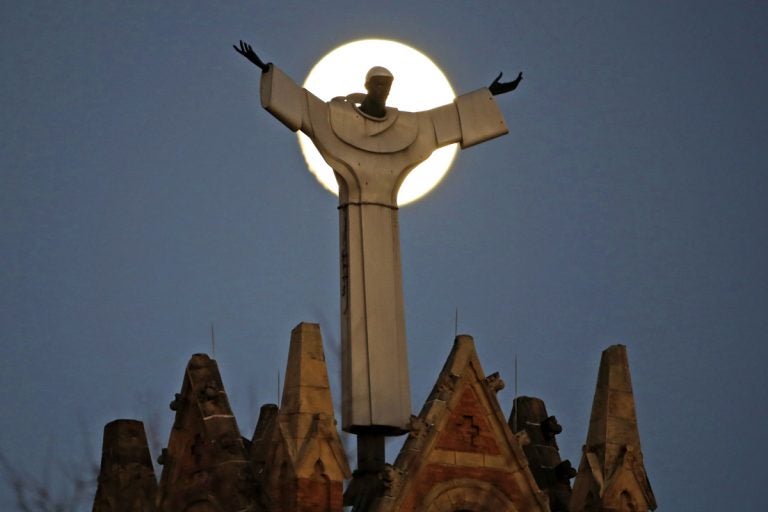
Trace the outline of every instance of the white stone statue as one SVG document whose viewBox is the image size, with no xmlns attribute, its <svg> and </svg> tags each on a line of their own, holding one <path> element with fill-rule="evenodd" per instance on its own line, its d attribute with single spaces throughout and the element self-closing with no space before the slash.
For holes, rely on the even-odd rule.
<svg viewBox="0 0 768 512">
<path fill-rule="evenodd" d="M 263 63 L 248 44 L 241 41 L 236 50 L 261 69 L 261 102 L 263 107 L 293 131 L 301 130 L 311 139 L 325 160 L 334 171 L 339 187 L 342 365 L 342 421 L 344 430 L 353 433 L 395 435 L 407 432 L 411 410 L 401 271 L 397 198 L 399 188 L 408 173 L 440 147 L 457 142 L 465 148 L 505 134 L 509 131 L 492 95 L 514 90 L 522 78 L 522 72 L 513 82 L 501 83 L 499 75 L 490 86 L 458 97 L 450 104 L 422 112 L 404 112 L 384 105 L 394 77 L 383 67 L 373 67 L 366 76 L 367 94 L 352 94 L 325 102 L 301 87 L 274 65 Z"/>
</svg>

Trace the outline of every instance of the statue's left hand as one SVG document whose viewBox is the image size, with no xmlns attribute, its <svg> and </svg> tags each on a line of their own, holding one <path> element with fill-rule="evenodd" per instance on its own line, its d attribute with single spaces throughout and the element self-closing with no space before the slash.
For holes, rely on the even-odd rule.
<svg viewBox="0 0 768 512">
<path fill-rule="evenodd" d="M 520 72 L 515 80 L 510 82 L 500 82 L 502 75 L 501 71 L 499 74 L 488 88 L 493 95 L 501 94 L 515 90 L 522 79 L 522 72 Z"/>
<path fill-rule="evenodd" d="M 262 70 L 262 72 L 266 72 L 269 68 L 269 64 L 265 64 L 258 56 L 253 50 L 251 46 L 247 43 L 241 40 L 239 48 L 233 45 L 233 47 L 238 53 L 242 55 Z"/>
</svg>

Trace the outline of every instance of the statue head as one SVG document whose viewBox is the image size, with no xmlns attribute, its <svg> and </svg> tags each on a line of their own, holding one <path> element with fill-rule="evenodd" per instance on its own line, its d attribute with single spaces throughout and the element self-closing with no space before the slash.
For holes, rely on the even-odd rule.
<svg viewBox="0 0 768 512">
<path fill-rule="evenodd" d="M 360 108 L 367 114 L 377 117 L 383 117 L 385 114 L 385 104 L 394 78 L 391 72 L 385 68 L 380 66 L 375 66 L 370 69 L 366 75 L 365 87 L 367 91 L 367 95 Z"/>
<path fill-rule="evenodd" d="M 391 72 L 387 68 L 380 66 L 374 66 L 367 72 L 366 77 L 366 87 L 371 79 L 374 77 L 385 77 L 390 79 L 390 82 L 394 78 Z"/>
</svg>

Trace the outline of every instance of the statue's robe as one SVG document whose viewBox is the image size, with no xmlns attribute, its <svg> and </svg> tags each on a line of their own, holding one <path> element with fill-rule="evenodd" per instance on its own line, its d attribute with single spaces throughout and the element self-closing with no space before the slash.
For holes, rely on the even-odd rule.
<svg viewBox="0 0 768 512">
<path fill-rule="evenodd" d="M 411 412 L 399 241 L 398 214 L 396 199 L 399 188 L 408 173 L 438 148 L 455 142 L 465 148 L 507 133 L 505 122 L 489 90 L 485 88 L 457 97 L 453 103 L 427 111 L 412 113 L 387 107 L 385 118 L 375 118 L 360 111 L 354 100 L 357 95 L 336 98 L 326 103 L 299 86 L 271 63 L 261 80 L 261 100 L 263 107 L 293 131 L 301 130 L 310 138 L 335 173 L 339 186 L 342 362 L 342 421 L 344 430 L 357 433 L 370 432 L 397 434 L 407 431 Z"/>
</svg>

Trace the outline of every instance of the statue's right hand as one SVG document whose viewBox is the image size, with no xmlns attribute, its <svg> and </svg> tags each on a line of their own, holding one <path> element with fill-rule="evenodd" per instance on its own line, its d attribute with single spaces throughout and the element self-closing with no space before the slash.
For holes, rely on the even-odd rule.
<svg viewBox="0 0 768 512">
<path fill-rule="evenodd" d="M 255 65 L 259 67 L 264 73 L 269 69 L 269 65 L 264 63 L 253 50 L 251 46 L 247 43 L 241 40 L 239 42 L 240 46 L 238 47 L 233 45 L 233 47 L 238 53 L 242 55 Z"/>
<path fill-rule="evenodd" d="M 520 72 L 515 80 L 510 82 L 500 82 L 502 75 L 501 71 L 499 74 L 488 88 L 492 95 L 496 95 L 506 93 L 515 90 L 519 84 L 522 79 L 522 72 Z"/>
</svg>

